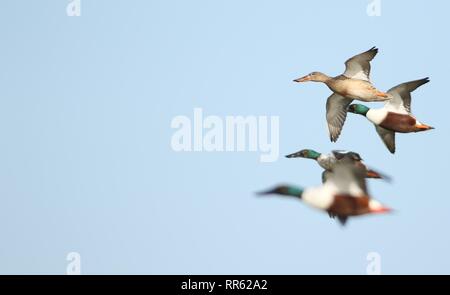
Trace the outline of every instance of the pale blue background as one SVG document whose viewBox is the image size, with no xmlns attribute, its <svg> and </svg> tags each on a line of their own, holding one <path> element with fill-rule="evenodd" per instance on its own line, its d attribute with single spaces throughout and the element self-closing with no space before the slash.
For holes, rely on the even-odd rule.
<svg viewBox="0 0 450 295">
<path fill-rule="evenodd" d="M 366 254 L 374 250 L 382 255 L 382 273 L 435 274 L 450 273 L 449 235 L 450 199 L 447 190 L 449 160 L 448 69 L 450 6 L 449 1 L 382 1 L 382 17 L 367 17 L 366 6 L 371 1 L 132 1 L 82 0 L 82 17 L 68 17 L 65 10 L 68 1 L 5 1 L 0 3 L 0 198 L 0 274 L 65 274 L 67 252 L 75 251 L 81 253 L 83 274 L 366 274 Z M 170 122 L 175 115 L 192 116 L 193 107 L 201 107 L 206 115 L 280 115 L 280 155 L 311 147 L 323 152 L 342 147 L 360 152 L 367 162 L 395 177 L 393 185 L 371 180 L 371 192 L 377 198 L 397 210 L 394 215 L 367 217 L 351 220 L 348 227 L 342 229 L 324 214 L 315 211 L 294 200 L 256 198 L 254 192 L 281 182 L 310 186 L 320 184 L 320 169 L 312 162 L 281 158 L 276 163 L 262 164 L 257 153 L 174 153 L 170 147 Z M 329 143 L 324 116 L 325 100 L 330 92 L 323 84 L 294 84 L 291 80 L 316 69 L 334 76 L 342 72 L 346 58 L 376 45 L 381 49 L 373 64 L 372 80 L 383 91 L 401 82 L 430 76 L 432 81 L 413 94 L 413 111 L 424 122 L 437 127 L 433 132 L 398 136 L 397 154 L 393 156 L 386 150 L 370 125 L 361 117 L 350 116 L 338 144 Z"/>
</svg>

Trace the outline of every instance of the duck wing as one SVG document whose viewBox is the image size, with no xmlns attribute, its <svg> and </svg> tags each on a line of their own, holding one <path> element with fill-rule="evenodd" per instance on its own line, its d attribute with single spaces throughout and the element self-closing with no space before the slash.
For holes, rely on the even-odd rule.
<svg viewBox="0 0 450 295">
<path fill-rule="evenodd" d="M 375 125 L 376 130 L 385 145 L 392 154 L 394 154 L 396 149 L 395 140 L 395 132 L 384 128 L 377 125 Z"/>
<path fill-rule="evenodd" d="M 324 170 L 322 173 L 322 184 L 326 183 L 329 179 L 333 172 L 328 170 Z"/>
<path fill-rule="evenodd" d="M 345 157 L 349 157 L 355 161 L 362 161 L 362 159 L 360 155 L 358 153 L 350 151 L 338 150 L 333 150 L 332 152 L 336 159 L 340 160 L 344 158 Z"/>
<path fill-rule="evenodd" d="M 367 51 L 357 55 L 349 59 L 345 63 L 346 69 L 343 75 L 349 78 L 363 80 L 370 82 L 370 75 L 371 67 L 370 63 L 376 55 L 378 53 L 378 49 L 375 47 L 373 47 Z"/>
<path fill-rule="evenodd" d="M 337 188 L 338 192 L 341 194 L 349 195 L 357 197 L 362 196 L 368 196 L 368 191 L 365 177 L 366 175 L 366 169 L 360 166 L 355 166 L 353 160 L 349 158 L 345 158 L 338 163 L 333 170 L 333 173 L 330 174 L 325 185 L 330 184 Z"/>
<path fill-rule="evenodd" d="M 429 77 L 422 79 L 403 83 L 394 87 L 387 92 L 392 95 L 392 98 L 386 103 L 385 107 L 395 112 L 402 113 L 411 114 L 411 93 L 419 87 L 429 82 Z"/>
<path fill-rule="evenodd" d="M 334 93 L 327 99 L 326 108 L 326 117 L 331 141 L 335 143 L 340 135 L 341 131 L 346 119 L 348 106 L 351 104 L 353 100 L 340 95 L 338 94 Z"/>
<path fill-rule="evenodd" d="M 349 159 L 354 162 L 354 164 L 363 168 L 366 170 L 366 179 L 368 174 L 371 174 L 371 178 L 381 178 L 389 182 L 393 179 L 389 176 L 376 170 L 369 168 L 363 161 L 362 157 L 357 153 L 352 151 L 336 150 L 331 151 L 336 158 L 336 159 L 346 161 Z"/>
</svg>

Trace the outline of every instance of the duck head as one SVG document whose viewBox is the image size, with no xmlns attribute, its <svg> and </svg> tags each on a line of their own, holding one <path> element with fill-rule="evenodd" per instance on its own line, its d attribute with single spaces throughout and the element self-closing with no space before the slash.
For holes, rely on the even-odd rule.
<svg viewBox="0 0 450 295">
<path fill-rule="evenodd" d="M 348 112 L 349 112 L 361 115 L 366 116 L 368 111 L 370 110 L 370 108 L 361 104 L 353 104 L 348 107 Z"/>
<path fill-rule="evenodd" d="M 331 78 L 326 75 L 320 72 L 313 72 L 305 76 L 294 80 L 294 82 L 306 82 L 310 81 L 317 82 L 325 82 L 329 80 Z"/>
<path fill-rule="evenodd" d="M 258 195 L 264 196 L 276 194 L 275 195 L 289 196 L 298 198 L 302 199 L 303 189 L 298 187 L 287 185 L 281 185 L 283 186 L 278 186 L 274 188 L 267 191 L 259 192 Z"/>
<path fill-rule="evenodd" d="M 320 156 L 321 154 L 311 149 L 305 149 L 300 151 L 286 156 L 288 158 L 305 158 L 317 160 Z"/>
</svg>

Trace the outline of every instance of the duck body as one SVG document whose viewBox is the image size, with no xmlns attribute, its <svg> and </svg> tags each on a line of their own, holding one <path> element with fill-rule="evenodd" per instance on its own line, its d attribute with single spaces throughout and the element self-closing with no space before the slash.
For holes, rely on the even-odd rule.
<svg viewBox="0 0 450 295">
<path fill-rule="evenodd" d="M 420 122 L 413 116 L 409 114 L 399 113 L 390 111 L 384 107 L 380 109 L 370 109 L 366 115 L 367 119 L 376 125 L 389 130 L 400 133 L 405 133 L 420 132 L 428 130 L 432 128 Z"/>
<path fill-rule="evenodd" d="M 427 131 L 434 128 L 419 121 L 411 114 L 411 93 L 421 86 L 429 82 L 429 78 L 422 79 L 403 83 L 392 88 L 388 92 L 392 97 L 382 108 L 376 109 L 369 108 L 366 106 L 359 104 L 353 104 L 348 107 L 348 112 L 354 113 L 364 116 L 375 125 L 376 131 L 389 151 L 394 154 L 396 149 L 395 138 L 395 133 L 410 133 Z"/>
<path fill-rule="evenodd" d="M 345 62 L 346 69 L 344 73 L 334 78 L 320 72 L 313 72 L 303 77 L 294 80 L 294 82 L 306 82 L 310 81 L 324 83 L 333 92 L 328 98 L 326 104 L 326 118 L 331 142 L 336 142 L 340 135 L 347 116 L 347 107 L 351 104 L 353 100 L 358 100 L 366 102 L 373 102 L 384 101 L 393 97 L 389 94 L 378 90 L 372 84 L 370 80 L 371 62 L 378 52 L 377 48 L 373 47 L 367 51 L 352 57 Z"/>
<path fill-rule="evenodd" d="M 374 178 L 378 179 L 383 178 L 389 180 L 390 178 L 367 167 L 360 155 L 356 152 L 339 150 L 334 150 L 328 154 L 316 152 L 315 150 L 305 149 L 286 156 L 288 158 L 306 158 L 314 160 L 318 163 L 319 166 L 325 170 L 322 175 L 322 180 L 324 183 L 332 173 L 332 171 L 337 164 L 342 161 L 346 161 L 351 160 L 354 165 L 363 168 L 366 172 L 366 178 Z"/>
<path fill-rule="evenodd" d="M 268 191 L 260 193 L 260 195 L 267 195 L 274 194 L 298 198 L 310 207 L 326 212 L 331 216 L 336 216 L 341 224 L 344 225 L 349 217 L 358 216 L 368 214 L 386 213 L 391 210 L 384 206 L 379 202 L 369 196 L 366 185 L 365 176 L 366 171 L 361 167 L 356 167 L 348 157 L 346 161 L 338 163 L 330 176 L 323 185 L 305 189 L 287 185 L 282 186 L 278 186 Z"/>
<path fill-rule="evenodd" d="M 356 198 L 350 195 L 338 195 L 340 194 L 334 196 L 334 201 L 328 209 L 328 213 L 333 215 L 340 216 L 358 216 L 373 213 L 381 213 L 389 211 L 388 209 L 385 209 L 381 203 L 367 196 L 360 197 Z"/>
<path fill-rule="evenodd" d="M 338 187 L 331 185 L 328 182 L 321 187 L 313 188 L 305 190 L 302 197 L 303 201 L 308 205 L 313 208 L 325 211 L 333 216 L 347 216 L 345 217 L 365 215 L 365 214 L 382 212 L 381 208 L 384 208 L 379 202 L 371 198 L 360 191 L 355 186 L 355 191 L 350 193 L 340 193 Z"/>
<path fill-rule="evenodd" d="M 329 79 L 325 83 L 331 91 L 347 98 L 367 102 L 372 102 L 385 101 L 389 99 L 389 95 L 378 90 L 367 80 L 349 78 L 344 75 L 340 75 L 336 77 Z"/>
</svg>

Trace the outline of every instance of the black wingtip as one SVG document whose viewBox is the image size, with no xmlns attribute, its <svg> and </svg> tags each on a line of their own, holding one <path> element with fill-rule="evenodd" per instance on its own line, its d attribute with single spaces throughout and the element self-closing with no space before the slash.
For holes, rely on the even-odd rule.
<svg viewBox="0 0 450 295">
<path fill-rule="evenodd" d="M 344 227 L 345 227 L 345 226 L 347 223 L 348 217 L 342 216 L 338 216 L 338 220 L 341 226 Z"/>
<path fill-rule="evenodd" d="M 430 82 L 431 81 L 429 77 L 428 77 L 421 79 L 417 80 L 418 84 L 419 82 L 419 87 Z"/>
</svg>

